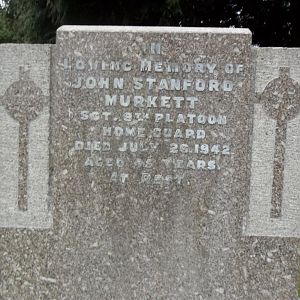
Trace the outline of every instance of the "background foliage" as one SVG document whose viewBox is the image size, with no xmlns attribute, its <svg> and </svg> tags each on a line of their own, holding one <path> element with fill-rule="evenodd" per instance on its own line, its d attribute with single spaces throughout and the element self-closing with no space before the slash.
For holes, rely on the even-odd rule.
<svg viewBox="0 0 300 300">
<path fill-rule="evenodd" d="M 186 26 L 245 27 L 250 28 L 253 33 L 253 43 L 262 46 L 300 46 L 300 26 L 299 22 L 300 0 L 153 0 L 149 1 L 137 0 L 8 0 L 1 0 L 6 4 L 0 11 L 0 42 L 20 42 L 43 43 L 55 42 L 55 29 L 64 24 L 100 24 L 121 25 Z"/>
</svg>

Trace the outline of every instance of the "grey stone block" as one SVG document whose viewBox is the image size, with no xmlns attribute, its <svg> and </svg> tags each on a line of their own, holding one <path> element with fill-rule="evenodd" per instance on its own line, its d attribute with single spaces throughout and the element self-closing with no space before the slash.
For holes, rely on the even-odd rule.
<svg viewBox="0 0 300 300">
<path fill-rule="evenodd" d="M 299 125 L 299 49 L 251 48 L 251 32 L 246 29 L 88 26 L 63 26 L 58 30 L 56 45 L 0 45 L 0 176 L 1 180 L 0 193 L 0 296 L 5 299 L 201 299 L 205 300 L 258 299 L 297 300 L 296 289 L 299 261 Z"/>
</svg>

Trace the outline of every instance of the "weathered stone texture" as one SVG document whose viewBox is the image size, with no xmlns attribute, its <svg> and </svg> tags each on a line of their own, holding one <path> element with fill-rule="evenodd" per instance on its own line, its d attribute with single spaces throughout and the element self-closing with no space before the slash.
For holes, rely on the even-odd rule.
<svg viewBox="0 0 300 300">
<path fill-rule="evenodd" d="M 297 268 L 299 264 L 299 191 L 297 163 L 299 159 L 299 116 L 286 117 L 281 124 L 273 115 L 267 117 L 272 104 L 263 99 L 288 99 L 294 106 L 279 104 L 285 117 L 286 110 L 296 112 L 299 100 L 290 88 L 300 82 L 299 63 L 290 57 L 299 57 L 300 49 L 251 49 L 251 33 L 248 29 L 63 26 L 58 30 L 56 46 L 0 45 L 1 67 L 0 71 L 1 121 L 0 146 L 1 182 L 6 182 L 0 189 L 0 288 L 3 299 L 201 299 L 205 300 L 276 299 L 285 300 L 296 299 Z M 35 99 L 35 110 L 20 112 L 11 92 L 7 92 L 10 85 L 18 81 L 23 91 L 26 70 L 36 86 L 28 99 Z M 31 193 L 40 193 L 40 207 L 31 205 Z M 28 161 L 28 181 L 18 179 L 18 173 L 27 174 L 24 156 Z M 27 139 L 21 139 L 18 131 L 28 133 Z M 34 216 L 24 221 L 17 216 L 27 215 Z M 20 130 L 19 123 L 25 127 L 29 122 L 29 130 Z M 51 91 L 49 107 L 49 80 L 51 76 Z M 280 82 L 279 67 L 282 71 L 284 80 Z M 42 186 L 46 177 L 50 185 Z M 19 166 L 19 155 L 24 160 Z M 19 67 L 23 67 L 19 80 Z"/>
</svg>

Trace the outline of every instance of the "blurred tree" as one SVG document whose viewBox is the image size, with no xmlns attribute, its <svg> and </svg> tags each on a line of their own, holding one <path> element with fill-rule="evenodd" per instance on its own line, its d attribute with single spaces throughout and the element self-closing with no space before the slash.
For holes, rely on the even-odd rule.
<svg viewBox="0 0 300 300">
<path fill-rule="evenodd" d="M 13 36 L 13 32 L 9 23 L 10 23 L 6 16 L 5 12 L 1 9 L 0 10 L 0 43 L 11 42 L 15 41 L 14 40 Z"/>
<path fill-rule="evenodd" d="M 228 26 L 250 28 L 253 34 L 253 42 L 261 46 L 300 46 L 300 24 L 298 15 L 300 10 L 300 0 L 212 0 L 208 1 L 204 0 L 197 0 L 193 1 L 183 0 L 181 2 L 182 16 L 180 21 L 183 26 L 213 26 L 230 27 Z"/>
<path fill-rule="evenodd" d="M 10 25 L 9 31 L 13 33 L 12 36 L 11 42 L 31 42 L 36 43 L 55 42 L 55 31 L 59 24 L 52 21 L 53 20 L 46 0 L 4 0 L 4 5 L 1 9 L 2 15 L 5 17 L 6 23 Z M 0 35 L 0 39 L 2 38 Z"/>
<path fill-rule="evenodd" d="M 55 31 L 58 26 L 65 24 L 83 24 L 116 25 L 191 26 L 238 27 L 249 27 L 253 33 L 253 42 L 262 46 L 300 46 L 300 21 L 297 15 L 300 10 L 300 0 L 172 0 L 154 0 L 150 1 L 130 0 L 111 0 L 107 1 L 95 0 L 5 0 L 7 8 L 0 10 L 5 12 L 0 19 L 7 19 L 13 33 L 13 37 L 2 32 L 5 27 L 1 22 L 0 41 L 5 36 L 13 41 L 26 42 L 55 42 Z"/>
</svg>

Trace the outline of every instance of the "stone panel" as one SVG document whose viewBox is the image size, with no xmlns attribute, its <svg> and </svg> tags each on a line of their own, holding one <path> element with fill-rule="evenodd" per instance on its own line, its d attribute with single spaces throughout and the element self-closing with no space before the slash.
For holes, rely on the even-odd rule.
<svg viewBox="0 0 300 300">
<path fill-rule="evenodd" d="M 0 138 L 0 178 L 1 182 L 0 195 L 0 227 L 23 228 L 52 228 L 52 217 L 49 194 L 49 128 L 50 106 L 49 102 L 50 74 L 50 45 L 10 45 L 2 44 L 0 48 L 0 60 L 1 64 L 0 75 L 1 84 L 0 89 L 0 125 L 1 129 Z"/>
<path fill-rule="evenodd" d="M 56 49 L 53 59 L 53 133 L 54 177 L 58 179 L 53 192 L 60 211 L 59 225 L 63 233 L 62 239 L 68 243 L 70 250 L 61 254 L 58 275 L 63 281 L 66 298 L 76 294 L 79 298 L 130 299 L 241 299 L 240 279 L 236 270 L 239 266 L 236 254 L 242 231 L 242 220 L 247 194 L 249 132 L 251 128 L 252 107 L 249 96 L 251 83 L 251 33 L 244 29 L 89 27 L 64 26 L 58 30 Z"/>
</svg>

